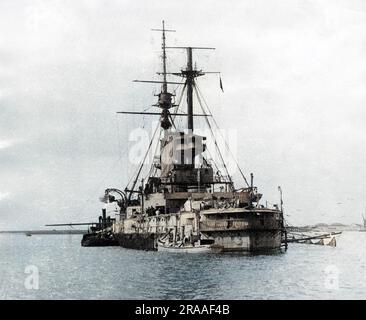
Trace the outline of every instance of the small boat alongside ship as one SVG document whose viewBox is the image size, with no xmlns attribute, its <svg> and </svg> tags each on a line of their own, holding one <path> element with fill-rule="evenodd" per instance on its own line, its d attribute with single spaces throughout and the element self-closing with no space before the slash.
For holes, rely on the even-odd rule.
<svg viewBox="0 0 366 320">
<path fill-rule="evenodd" d="M 179 244 L 168 244 L 162 243 L 158 241 L 158 251 L 176 253 L 195 253 L 214 252 L 212 251 L 219 252 L 221 250 L 215 251 L 215 247 L 211 247 L 211 245 L 199 245 L 201 244 L 193 245 L 184 245 L 183 243 Z"/>
</svg>

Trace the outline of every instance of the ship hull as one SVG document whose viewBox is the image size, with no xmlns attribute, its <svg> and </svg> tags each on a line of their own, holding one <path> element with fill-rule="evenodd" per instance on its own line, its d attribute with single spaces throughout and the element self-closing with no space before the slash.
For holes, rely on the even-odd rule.
<svg viewBox="0 0 366 320">
<path fill-rule="evenodd" d="M 158 246 L 158 235 L 155 233 L 119 233 L 115 236 L 120 246 L 126 248 L 132 249 L 152 251 L 156 251 Z"/>
<path fill-rule="evenodd" d="M 279 250 L 281 247 L 281 230 L 244 230 L 242 231 L 230 231 L 226 232 L 222 231 L 217 231 L 210 233 L 210 238 L 214 239 L 214 244 L 222 248 L 221 252 L 262 252 Z"/>
<path fill-rule="evenodd" d="M 189 211 L 172 214 L 144 217 L 143 221 L 138 217 L 127 218 L 114 224 L 114 235 L 120 246 L 127 248 L 145 250 L 158 250 L 158 240 L 160 239 L 163 243 L 183 245 L 192 245 L 198 242 L 202 245 L 209 245 L 216 248 L 220 248 L 220 252 L 258 252 L 271 251 L 280 249 L 283 235 L 282 224 L 282 213 L 276 210 L 262 209 L 249 210 L 240 208 L 231 208 L 220 210 L 204 210 L 199 214 Z"/>
<path fill-rule="evenodd" d="M 214 232 L 210 234 L 210 238 L 214 240 L 213 247 L 221 248 L 218 250 L 203 250 L 206 252 L 246 252 L 250 253 L 263 252 L 271 252 L 280 250 L 281 246 L 281 230 L 260 230 L 256 231 L 252 230 L 247 230 L 243 231 L 227 232 L 220 231 Z M 130 233 L 128 234 L 120 233 L 116 236 L 119 246 L 126 248 L 132 249 L 152 251 L 158 251 L 158 240 L 160 235 L 152 233 Z M 183 252 L 185 251 L 180 249 L 166 250 L 161 247 L 159 251 Z"/>
<path fill-rule="evenodd" d="M 88 234 L 84 234 L 81 241 L 81 245 L 84 247 L 94 247 L 113 246 L 118 246 L 119 244 L 115 237 L 110 235 L 105 235 L 102 233 L 86 233 Z"/>
</svg>

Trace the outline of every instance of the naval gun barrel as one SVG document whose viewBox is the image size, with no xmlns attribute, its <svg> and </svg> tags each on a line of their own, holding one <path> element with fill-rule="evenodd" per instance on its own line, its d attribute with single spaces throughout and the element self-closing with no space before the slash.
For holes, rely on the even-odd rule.
<svg viewBox="0 0 366 320">
<path fill-rule="evenodd" d="M 93 222 L 90 222 L 86 223 L 68 223 L 52 224 L 47 224 L 44 226 L 68 226 L 83 225 L 96 225 L 99 223 Z"/>
</svg>

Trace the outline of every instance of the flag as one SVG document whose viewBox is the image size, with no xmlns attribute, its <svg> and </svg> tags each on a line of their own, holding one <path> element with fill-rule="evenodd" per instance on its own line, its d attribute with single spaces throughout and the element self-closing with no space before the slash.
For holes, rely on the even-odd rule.
<svg viewBox="0 0 366 320">
<path fill-rule="evenodd" d="M 221 76 L 220 77 L 220 87 L 222 91 L 223 93 L 224 91 L 224 89 L 223 88 Z"/>
</svg>

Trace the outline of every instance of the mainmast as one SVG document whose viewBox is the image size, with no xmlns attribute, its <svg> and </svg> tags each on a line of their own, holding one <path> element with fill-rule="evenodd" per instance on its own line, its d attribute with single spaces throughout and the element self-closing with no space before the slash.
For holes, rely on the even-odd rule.
<svg viewBox="0 0 366 320">
<path fill-rule="evenodd" d="M 187 65 L 186 74 L 187 94 L 187 103 L 188 123 L 188 130 L 193 131 L 193 93 L 194 77 L 192 65 L 192 48 L 188 46 L 187 51 Z"/>
<path fill-rule="evenodd" d="M 214 50 L 216 48 L 204 47 L 165 47 L 171 49 L 186 49 L 187 53 L 187 65 L 185 70 L 183 70 L 179 73 L 173 73 L 173 75 L 184 77 L 186 78 L 185 85 L 187 89 L 187 127 L 190 132 L 193 132 L 194 127 L 193 120 L 194 115 L 193 112 L 193 89 L 195 86 L 195 78 L 201 76 L 205 74 L 202 70 L 198 70 L 193 68 L 193 57 L 192 53 L 193 49 Z"/>
</svg>

